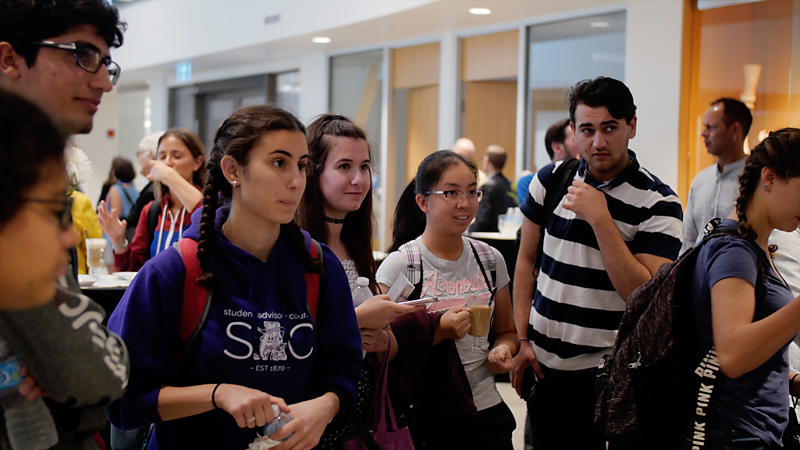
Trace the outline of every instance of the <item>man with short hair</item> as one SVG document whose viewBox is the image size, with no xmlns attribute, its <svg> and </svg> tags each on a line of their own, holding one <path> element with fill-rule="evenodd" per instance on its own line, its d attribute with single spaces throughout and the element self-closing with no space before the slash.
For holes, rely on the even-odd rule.
<svg viewBox="0 0 800 450">
<path fill-rule="evenodd" d="M 683 226 L 681 253 L 695 245 L 703 237 L 705 225 L 713 218 L 725 218 L 733 211 L 739 194 L 739 178 L 744 168 L 745 156 L 743 144 L 752 123 L 752 114 L 745 104 L 736 99 L 723 97 L 712 102 L 704 114 L 702 135 L 707 152 L 716 157 L 716 163 L 699 172 L 692 181 L 687 201 Z"/>
<path fill-rule="evenodd" d="M 119 19 L 118 10 L 103 0 L 1 0 L 0 5 L 0 89 L 12 91 L 31 101 L 47 113 L 63 134 L 89 133 L 93 118 L 104 93 L 110 91 L 119 74 L 119 67 L 109 58 L 109 48 L 121 45 L 124 26 Z M 108 403 L 121 397 L 128 382 L 129 369 L 127 351 L 122 341 L 102 324 L 104 310 L 87 298 L 74 293 L 60 290 L 55 301 L 31 310 L 0 312 L 0 329 L 16 355 L 24 362 L 30 374 L 49 397 L 46 402 L 52 414 L 58 433 L 59 442 L 54 448 L 96 449 L 102 440 L 97 433 L 107 425 Z"/>
<path fill-rule="evenodd" d="M 487 148 L 483 163 L 483 167 L 489 179 L 482 186 L 484 193 L 483 198 L 479 205 L 474 222 L 469 229 L 474 232 L 498 232 L 498 215 L 505 214 L 508 208 L 518 206 L 514 200 L 510 181 L 501 173 L 507 158 L 505 149 L 497 145 L 492 145 Z"/>
<path fill-rule="evenodd" d="M 124 25 L 119 19 L 118 11 L 103 0 L 3 0 L 0 4 L 0 87 L 15 92 L 35 103 L 50 115 L 65 135 L 91 132 L 93 117 L 104 93 L 111 90 L 120 72 L 119 66 L 110 59 L 109 48 L 122 45 Z"/>
<path fill-rule="evenodd" d="M 554 162 L 571 159 L 580 159 L 580 153 L 571 128 L 569 117 L 555 123 L 548 128 L 545 135 L 545 148 L 552 162 Z M 535 174 L 531 173 L 520 178 L 517 183 L 517 196 L 520 206 L 526 197 L 530 183 Z"/>
<path fill-rule="evenodd" d="M 661 265 L 676 258 L 679 251 L 682 213 L 679 199 L 671 189 L 639 164 L 634 152 L 628 149 L 628 143 L 636 134 L 636 107 L 629 89 L 620 81 L 604 77 L 579 82 L 569 93 L 570 122 L 582 157 L 571 185 L 551 216 L 545 217 L 544 206 L 545 191 L 557 181 L 559 163 L 550 164 L 538 171 L 531 184 L 523 207 L 522 243 L 514 277 L 514 316 L 522 348 L 514 359 L 511 380 L 519 394 L 523 371 L 531 366 L 539 378 L 539 384 L 528 404 L 534 447 L 538 450 L 558 449 L 605 450 L 605 438 L 593 426 L 596 398 L 594 390 L 597 368 L 603 355 L 612 349 L 628 295 L 638 286 L 650 279 Z M 544 240 L 542 261 L 537 280 L 533 269 L 541 236 Z"/>
<path fill-rule="evenodd" d="M 477 166 L 475 159 L 476 149 L 474 142 L 467 138 L 463 137 L 456 140 L 452 147 L 452 151 L 464 157 L 467 161 L 471 162 Z M 478 176 L 477 181 L 479 188 L 488 181 L 487 174 L 478 166 Z"/>
</svg>

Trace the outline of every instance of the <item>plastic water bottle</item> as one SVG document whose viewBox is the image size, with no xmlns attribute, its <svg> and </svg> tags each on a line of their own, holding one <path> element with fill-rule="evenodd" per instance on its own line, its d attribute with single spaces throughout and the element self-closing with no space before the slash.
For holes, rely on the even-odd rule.
<svg viewBox="0 0 800 450">
<path fill-rule="evenodd" d="M 0 402 L 5 412 L 5 423 L 10 444 L 14 450 L 43 450 L 53 447 L 58 441 L 58 436 L 52 416 L 41 398 L 29 402 L 18 392 L 18 387 L 23 379 L 20 369 L 21 362 L 11 351 L 4 339 L 0 338 Z"/>
<path fill-rule="evenodd" d="M 355 307 L 359 306 L 362 303 L 369 298 L 373 297 L 373 293 L 371 291 L 369 287 L 369 279 L 364 277 L 359 277 L 357 280 L 357 285 L 356 289 L 352 293 L 353 303 Z"/>
<path fill-rule="evenodd" d="M 272 403 L 272 408 L 274 416 L 273 420 L 264 426 L 264 436 L 269 436 L 273 434 L 293 419 L 291 415 L 287 413 L 283 413 L 280 409 L 278 405 Z M 285 438 L 288 439 L 289 435 Z"/>
</svg>

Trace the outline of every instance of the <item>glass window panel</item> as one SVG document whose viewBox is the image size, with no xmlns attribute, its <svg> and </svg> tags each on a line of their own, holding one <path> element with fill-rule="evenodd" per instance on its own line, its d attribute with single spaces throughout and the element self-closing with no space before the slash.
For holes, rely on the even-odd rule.
<svg viewBox="0 0 800 450">
<path fill-rule="evenodd" d="M 579 81 L 600 76 L 607 76 L 624 81 L 625 65 L 625 40 L 626 12 L 592 16 L 552 23 L 531 26 L 528 30 L 528 58 L 526 148 L 525 165 L 532 170 L 532 161 L 537 169 L 549 163 L 550 159 L 544 147 L 544 135 L 548 127 L 557 121 L 568 117 L 567 95 L 570 87 Z"/>
</svg>

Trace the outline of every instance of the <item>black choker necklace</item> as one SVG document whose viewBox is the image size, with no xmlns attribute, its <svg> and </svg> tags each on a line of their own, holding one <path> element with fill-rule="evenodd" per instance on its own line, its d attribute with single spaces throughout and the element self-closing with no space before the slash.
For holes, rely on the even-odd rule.
<svg viewBox="0 0 800 450">
<path fill-rule="evenodd" d="M 339 219 L 333 218 L 326 216 L 324 216 L 326 222 L 332 223 L 335 224 L 343 224 L 345 223 L 345 219 Z"/>
</svg>

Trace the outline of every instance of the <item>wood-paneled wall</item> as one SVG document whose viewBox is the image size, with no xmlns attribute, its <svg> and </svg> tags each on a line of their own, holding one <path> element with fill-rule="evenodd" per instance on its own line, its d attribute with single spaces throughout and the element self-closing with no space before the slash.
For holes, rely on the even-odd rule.
<svg viewBox="0 0 800 450">
<path fill-rule="evenodd" d="M 506 32 L 467 38 L 462 39 L 462 53 L 463 57 L 462 76 L 462 81 L 482 81 L 514 78 L 518 77 L 519 59 L 518 53 L 519 43 L 519 30 L 514 30 Z"/>
<path fill-rule="evenodd" d="M 480 169 L 486 148 L 490 145 L 499 145 L 505 149 L 507 154 L 507 161 L 502 173 L 511 180 L 515 180 L 516 115 L 517 81 L 478 81 L 465 83 L 464 98 L 464 122 L 465 136 L 473 140 L 476 147 L 476 162 Z"/>
<path fill-rule="evenodd" d="M 516 133 L 517 79 L 519 67 L 519 30 L 465 38 L 462 41 L 462 61 L 461 80 L 463 84 L 463 134 L 476 144 L 476 162 L 481 169 L 486 148 L 490 145 L 498 145 L 504 148 L 507 154 L 507 161 L 503 171 L 504 175 L 513 181 L 516 177 Z"/>
<path fill-rule="evenodd" d="M 409 47 L 395 49 L 393 52 L 393 89 L 401 89 L 435 85 L 438 85 L 440 74 L 440 43 L 433 43 Z"/>
<path fill-rule="evenodd" d="M 686 135 L 682 140 L 689 152 L 682 147 L 678 191 L 684 203 L 692 180 L 697 173 L 715 162 L 707 153 L 701 137 L 703 114 L 711 102 L 720 97 L 739 98 L 744 88 L 744 64 L 761 64 L 762 70 L 757 86 L 752 126 L 748 135 L 750 149 L 757 144 L 760 130 L 769 131 L 788 126 L 800 126 L 800 75 L 795 68 L 800 67 L 800 34 L 792 30 L 800 20 L 800 2 L 788 0 L 769 0 L 766 1 L 698 11 L 694 11 L 691 60 L 690 103 Z"/>
</svg>

